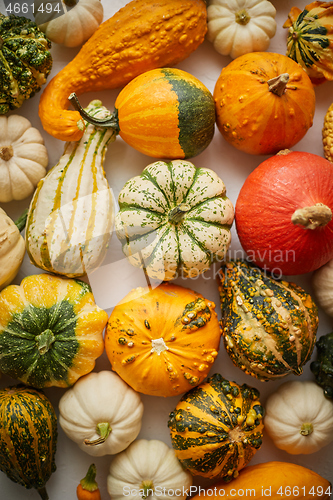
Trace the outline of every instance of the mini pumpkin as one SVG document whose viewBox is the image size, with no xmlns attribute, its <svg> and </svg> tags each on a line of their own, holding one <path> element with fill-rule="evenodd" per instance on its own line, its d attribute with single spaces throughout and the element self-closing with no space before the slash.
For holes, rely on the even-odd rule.
<svg viewBox="0 0 333 500">
<path fill-rule="evenodd" d="M 290 148 L 301 140 L 313 123 L 315 107 L 315 94 L 312 83 L 304 70 L 294 61 L 286 56 L 280 54 L 267 52 L 254 52 L 238 57 L 223 69 L 215 85 L 214 94 L 216 109 L 216 120 L 218 128 L 222 135 L 231 145 L 244 152 L 256 155 L 268 155 L 277 153 L 281 150 Z"/>
<path fill-rule="evenodd" d="M 62 278 L 45 274 L 27 276 L 22 280 L 21 285 L 10 285 L 0 292 L 0 350 L 2 354 L 0 361 L 0 370 L 6 374 L 36 388 L 41 388 L 53 386 L 64 387 L 70 386 L 81 376 L 90 372 L 94 368 L 96 358 L 100 356 L 104 349 L 103 332 L 108 318 L 107 313 L 96 305 L 89 285 L 83 281 Z"/>
<path fill-rule="evenodd" d="M 207 9 L 208 28 L 207 35 L 208 40 L 213 43 L 215 49 L 223 55 L 230 55 L 233 59 L 250 52 L 259 51 L 264 51 L 268 48 L 271 38 L 276 34 L 276 22 L 275 20 L 276 10 L 272 3 L 267 0 L 211 0 Z"/>
<path fill-rule="evenodd" d="M 333 402 L 326 398 L 321 388 L 313 381 L 290 381 L 284 383 L 274 392 L 268 397 L 265 406 L 265 416 L 264 421 L 265 429 L 277 447 L 286 451 L 290 454 L 308 454 L 313 453 L 330 443 L 333 439 Z"/>
<path fill-rule="evenodd" d="M 6 214 L 4 210 L 0 208 L 0 289 L 4 288 L 13 281 L 17 274 L 23 261 L 26 249 L 24 240 L 20 233 L 23 227 L 18 227 L 10 217 Z"/>
<path fill-rule="evenodd" d="M 47 7 L 51 11 L 49 15 L 45 5 L 45 0 L 34 0 L 34 13 L 35 21 L 41 31 L 43 31 L 52 42 L 63 45 L 66 47 L 77 47 L 87 40 L 97 29 L 103 20 L 104 9 L 100 0 L 60 0 L 48 0 Z"/>
<path fill-rule="evenodd" d="M 310 364 L 310 368 L 313 374 L 318 385 L 322 387 L 324 395 L 328 398 L 333 399 L 333 332 L 321 336 L 316 343 L 317 359 Z"/>
<path fill-rule="evenodd" d="M 122 451 L 136 438 L 140 431 L 143 412 L 143 405 L 139 394 L 131 388 L 117 375 L 110 371 L 104 370 L 97 373 L 92 372 L 79 379 L 61 398 L 59 402 L 59 424 L 67 436 L 72 440 L 77 443 L 80 449 L 93 456 L 102 456 L 108 454 L 116 454 Z"/>
<path fill-rule="evenodd" d="M 9 202 L 13 200 L 21 200 L 26 198 L 32 194 L 41 178 L 45 176 L 48 163 L 48 153 L 44 143 L 44 139 L 38 130 L 32 126 L 29 120 L 22 116 L 16 115 L 11 115 L 7 117 L 0 115 L 0 202 Z"/>
<path fill-rule="evenodd" d="M 261 380 L 268 380 L 280 378 L 292 373 L 302 375 L 304 365 L 310 358 L 314 348 L 318 323 L 318 310 L 310 295 L 305 292 L 301 287 L 293 283 L 275 280 L 264 271 L 247 262 L 239 260 L 231 260 L 222 267 L 219 274 L 222 317 L 222 329 L 225 347 L 234 364 L 248 374 Z"/>
<path fill-rule="evenodd" d="M 113 310 L 109 319 L 105 339 L 105 348 L 113 370 L 117 372 L 124 381 L 137 391 L 145 394 L 168 397 L 180 394 L 199 384 L 207 375 L 218 354 L 221 333 L 214 303 L 194 291 L 169 283 L 163 283 L 155 288 L 138 288 L 131 291 Z"/>
<path fill-rule="evenodd" d="M 332 317 L 333 317 L 333 258 L 324 265 L 318 269 L 313 272 L 312 279 L 312 284 L 314 292 L 315 297 L 318 305 L 323 309 L 325 313 Z"/>
<path fill-rule="evenodd" d="M 227 482 L 237 477 L 239 472 L 251 459 L 262 444 L 263 430 L 263 415 L 264 411 L 259 399 L 259 391 L 244 384 L 240 386 L 235 382 L 229 382 L 219 374 L 215 374 L 202 384 L 186 393 L 181 399 L 174 410 L 170 414 L 168 424 L 175 453 L 182 466 L 193 474 L 213 479 L 222 478 Z"/>
<path fill-rule="evenodd" d="M 226 195 L 226 188 L 223 182 L 214 171 L 206 168 L 197 168 L 189 161 L 176 160 L 169 162 L 158 161 L 147 166 L 140 175 L 129 180 L 119 194 L 119 211 L 116 217 L 116 233 L 123 246 L 123 251 L 133 266 L 144 267 L 150 277 L 159 280 L 168 281 L 180 276 L 193 278 L 207 270 L 214 261 L 223 259 L 229 247 L 231 240 L 230 230 L 234 213 L 232 204 Z"/>
</svg>

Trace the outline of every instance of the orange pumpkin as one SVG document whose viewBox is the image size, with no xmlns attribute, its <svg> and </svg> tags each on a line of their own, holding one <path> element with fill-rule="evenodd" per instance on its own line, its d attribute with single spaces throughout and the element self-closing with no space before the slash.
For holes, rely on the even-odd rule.
<svg viewBox="0 0 333 500">
<path fill-rule="evenodd" d="M 275 154 L 281 150 L 290 148 L 300 141 L 312 125 L 315 108 L 315 93 L 310 79 L 301 66 L 291 59 L 281 54 L 262 52 L 255 52 L 238 57 L 223 69 L 215 85 L 214 94 L 217 126 L 224 138 L 232 145 L 238 149 L 249 154 L 262 155 Z"/>
<path fill-rule="evenodd" d="M 114 309 L 109 319 L 105 339 L 106 352 L 114 371 L 129 385 L 135 390 L 144 394 L 168 397 L 181 394 L 200 384 L 207 375 L 218 353 L 221 332 L 215 308 L 215 304 L 194 291 L 169 283 L 163 283 L 155 288 L 138 288 L 131 291 Z"/>
</svg>

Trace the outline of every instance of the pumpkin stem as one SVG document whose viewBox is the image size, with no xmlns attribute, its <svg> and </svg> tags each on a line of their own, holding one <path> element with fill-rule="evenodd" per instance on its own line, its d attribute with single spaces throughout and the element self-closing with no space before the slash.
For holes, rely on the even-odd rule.
<svg viewBox="0 0 333 500">
<path fill-rule="evenodd" d="M 95 440 L 91 441 L 87 439 L 84 440 L 84 444 L 88 445 L 89 446 L 94 446 L 99 444 L 103 444 L 111 433 L 112 429 L 109 423 L 107 422 L 97 423 L 96 429 L 97 435 L 98 433 L 100 437 Z"/>
<path fill-rule="evenodd" d="M 50 347 L 55 340 L 55 337 L 53 333 L 50 329 L 47 329 L 37 336 L 36 337 L 37 348 L 38 348 L 40 354 L 43 355 L 49 351 Z"/>
<path fill-rule="evenodd" d="M 244 25 L 248 24 L 251 19 L 251 18 L 248 13 L 245 9 L 243 9 L 235 13 L 235 20 L 238 24 L 243 25 Z"/>
<path fill-rule="evenodd" d="M 315 229 L 319 227 L 326 226 L 332 219 L 332 210 L 327 206 L 321 203 L 317 203 L 316 205 L 299 209 L 294 212 L 291 218 L 292 224 L 297 224 L 302 226 L 306 229 Z"/>
<path fill-rule="evenodd" d="M 113 128 L 116 134 L 118 134 L 120 130 L 119 125 L 118 118 L 116 109 L 109 117 L 103 118 L 99 118 L 93 117 L 83 109 L 75 93 L 74 92 L 69 95 L 68 99 L 72 104 L 76 111 L 78 111 L 83 119 L 87 122 L 97 127 L 104 127 Z"/>
<path fill-rule="evenodd" d="M 25 228 L 27 219 L 28 211 L 28 209 L 27 208 L 15 222 L 15 224 L 18 228 L 20 232 Z"/>
<path fill-rule="evenodd" d="M 153 483 L 151 480 L 144 480 L 141 484 L 140 486 L 140 490 L 144 490 L 143 491 L 142 499 L 145 500 L 148 496 L 152 494 L 154 490 Z"/>
<path fill-rule="evenodd" d="M 267 81 L 267 83 L 269 86 L 269 91 L 281 97 L 285 91 L 287 84 L 289 80 L 289 74 L 287 73 L 282 73 L 282 74 Z"/>
<path fill-rule="evenodd" d="M 154 352 L 158 354 L 159 355 L 166 350 L 168 350 L 169 349 L 165 343 L 164 339 L 162 338 L 158 338 L 160 339 L 152 339 L 151 344 L 152 342 L 152 347 L 151 351 L 152 353 Z"/>
<path fill-rule="evenodd" d="M 99 487 L 96 481 L 96 466 L 95 464 L 91 464 L 86 475 L 83 479 L 79 480 L 83 490 L 86 490 L 90 492 L 96 491 Z"/>
<path fill-rule="evenodd" d="M 180 204 L 171 210 L 168 215 L 168 221 L 174 224 L 177 224 L 182 221 L 183 218 L 186 213 L 190 210 L 190 206 L 186 204 Z"/>
<path fill-rule="evenodd" d="M 301 427 L 300 434 L 304 436 L 306 436 L 310 435 L 313 431 L 313 427 L 312 423 L 303 423 Z"/>
<path fill-rule="evenodd" d="M 43 500 L 49 500 L 49 496 L 48 495 L 45 487 L 43 487 L 37 490 L 39 494 L 42 499 Z"/>
<path fill-rule="evenodd" d="M 11 146 L 6 146 L 0 147 L 0 159 L 5 160 L 3 161 L 8 161 L 12 158 L 14 153 L 13 150 L 12 146 L 10 145 Z"/>
</svg>

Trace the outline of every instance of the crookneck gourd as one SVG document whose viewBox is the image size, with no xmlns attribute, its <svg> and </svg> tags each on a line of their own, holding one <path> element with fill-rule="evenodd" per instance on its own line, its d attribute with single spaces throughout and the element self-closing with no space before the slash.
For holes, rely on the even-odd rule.
<svg viewBox="0 0 333 500">
<path fill-rule="evenodd" d="M 109 142 L 116 138 L 113 129 L 99 129 L 85 122 L 84 133 L 80 141 L 66 143 L 63 154 L 57 163 L 39 183 L 30 205 L 27 219 L 26 236 L 26 247 L 31 261 L 35 266 L 50 272 L 68 277 L 80 277 L 93 270 L 101 264 L 106 254 L 114 223 L 114 199 L 103 168 L 104 159 Z M 106 117 L 111 113 L 96 99 L 90 103 L 85 111 L 90 116 Z"/>
<path fill-rule="evenodd" d="M 204 383 L 186 393 L 181 399 L 174 410 L 170 413 L 168 425 L 170 429 L 172 442 L 177 457 L 185 469 L 189 470 L 194 475 L 198 475 L 212 479 L 223 478 L 226 482 L 238 476 L 238 472 L 248 463 L 262 444 L 264 409 L 260 403 L 258 390 L 245 384 L 241 386 L 225 379 L 219 374 L 215 374 Z"/>
<path fill-rule="evenodd" d="M 318 324 L 317 307 L 310 296 L 299 286 L 293 283 L 275 280 L 265 272 L 242 260 L 232 260 L 221 268 L 219 275 L 219 286 L 222 314 L 222 330 L 225 347 L 234 364 L 250 375 L 261 380 L 268 380 L 282 377 L 291 373 L 298 375 L 302 373 L 304 364 L 310 359 L 315 343 Z"/>
<path fill-rule="evenodd" d="M 107 313 L 96 305 L 89 285 L 82 281 L 62 278 L 45 274 L 25 277 L 20 285 L 10 285 L 0 292 L 0 371 L 27 384 L 37 388 L 53 386 L 66 387 L 73 385 L 77 379 L 93 370 L 96 358 L 100 356 L 104 349 L 103 333 L 108 317 Z"/>
<path fill-rule="evenodd" d="M 41 391 L 20 384 L 0 390 L 0 469 L 13 481 L 29 489 L 35 488 L 43 500 L 48 500 L 45 484 L 56 469 L 55 457 L 57 438 L 57 418 L 53 407 L 50 401 Z"/>
</svg>

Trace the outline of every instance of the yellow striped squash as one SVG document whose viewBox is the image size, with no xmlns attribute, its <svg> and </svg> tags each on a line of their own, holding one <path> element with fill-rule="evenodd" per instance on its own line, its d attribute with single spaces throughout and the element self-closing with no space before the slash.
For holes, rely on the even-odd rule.
<svg viewBox="0 0 333 500">
<path fill-rule="evenodd" d="M 58 162 L 39 183 L 29 208 L 26 231 L 26 246 L 31 262 L 41 269 L 69 277 L 82 276 L 100 265 L 106 253 L 114 222 L 114 199 L 103 169 L 103 165 L 108 143 L 116 138 L 113 129 L 99 129 L 85 121 L 85 131 L 80 141 L 66 143 L 63 154 Z M 91 102 L 85 111 L 92 116 L 104 118 L 111 113 L 96 100 Z"/>
<path fill-rule="evenodd" d="M 240 386 L 223 378 L 220 374 L 215 374 L 203 383 L 185 394 L 181 399 L 174 410 L 170 413 L 168 425 L 170 429 L 172 444 L 177 457 L 185 469 L 189 470 L 194 475 L 198 475 L 212 479 L 221 478 L 228 481 L 238 476 L 238 472 L 248 463 L 262 444 L 264 410 L 259 399 L 259 391 L 244 384 Z"/>
</svg>

